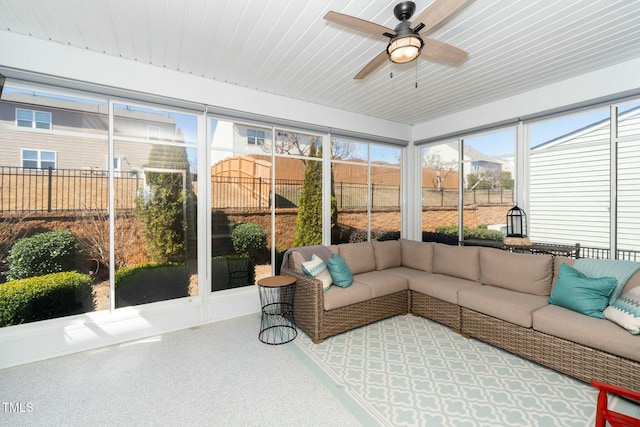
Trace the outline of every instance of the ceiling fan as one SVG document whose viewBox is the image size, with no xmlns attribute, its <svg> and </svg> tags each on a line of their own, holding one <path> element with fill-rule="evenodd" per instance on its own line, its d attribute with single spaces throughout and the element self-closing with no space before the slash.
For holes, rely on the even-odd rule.
<svg viewBox="0 0 640 427">
<path fill-rule="evenodd" d="M 467 52 L 447 43 L 430 38 L 423 37 L 420 33 L 425 34 L 434 29 L 454 14 L 469 2 L 469 0 L 435 0 L 412 21 L 409 21 L 415 11 L 415 3 L 411 1 L 404 1 L 396 5 L 394 9 L 394 15 L 400 22 L 394 29 L 352 16 L 332 11 L 328 12 L 324 17 L 328 21 L 359 31 L 376 36 L 389 38 L 387 49 L 374 57 L 353 79 L 363 79 L 389 59 L 395 63 L 405 63 L 410 62 L 421 56 L 454 65 L 462 63 L 468 56 Z"/>
</svg>

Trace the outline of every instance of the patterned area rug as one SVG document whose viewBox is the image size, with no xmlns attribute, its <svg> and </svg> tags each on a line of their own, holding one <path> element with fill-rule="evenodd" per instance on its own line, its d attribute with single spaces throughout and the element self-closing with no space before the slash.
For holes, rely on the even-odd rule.
<svg viewBox="0 0 640 427">
<path fill-rule="evenodd" d="M 589 385 L 541 366 L 479 341 L 465 338 L 442 325 L 420 317 L 408 315 L 394 317 L 329 338 L 320 344 L 313 344 L 308 336 L 301 332 L 292 347 L 301 353 L 316 372 L 346 405 L 367 425 L 376 424 L 394 426 L 528 426 L 593 426 L 597 392 Z"/>
</svg>

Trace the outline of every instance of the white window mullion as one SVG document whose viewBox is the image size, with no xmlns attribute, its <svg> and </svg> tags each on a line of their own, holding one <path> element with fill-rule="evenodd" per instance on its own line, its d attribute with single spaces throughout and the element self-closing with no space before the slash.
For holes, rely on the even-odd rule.
<svg viewBox="0 0 640 427">
<path fill-rule="evenodd" d="M 609 219 L 610 223 L 610 259 L 618 259 L 617 248 L 617 211 L 618 207 L 617 198 L 617 184 L 618 162 L 618 108 L 615 106 L 611 106 L 610 109 L 610 210 L 609 208 L 610 215 Z"/>
</svg>

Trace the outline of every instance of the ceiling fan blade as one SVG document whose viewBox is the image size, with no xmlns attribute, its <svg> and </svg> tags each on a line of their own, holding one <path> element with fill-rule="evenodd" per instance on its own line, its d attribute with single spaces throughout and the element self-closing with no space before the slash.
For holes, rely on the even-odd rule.
<svg viewBox="0 0 640 427">
<path fill-rule="evenodd" d="M 468 56 L 467 52 L 452 45 L 435 39 L 425 38 L 424 40 L 424 45 L 421 51 L 421 56 L 454 65 L 464 62 Z"/>
<path fill-rule="evenodd" d="M 360 72 L 353 78 L 356 80 L 362 79 L 379 67 L 388 60 L 388 54 L 386 50 L 384 50 L 370 61 L 365 67 L 360 70 Z"/>
<path fill-rule="evenodd" d="M 432 30 L 444 22 L 471 1 L 468 0 L 434 0 L 431 4 L 420 13 L 412 22 L 413 27 L 421 23 L 425 25 L 420 31 L 420 33 L 426 33 Z"/>
<path fill-rule="evenodd" d="M 379 37 L 383 37 L 385 33 L 395 34 L 395 31 L 386 27 L 372 22 L 348 15 L 332 11 L 329 11 L 324 17 L 324 19 L 337 24 L 362 32 Z"/>
</svg>

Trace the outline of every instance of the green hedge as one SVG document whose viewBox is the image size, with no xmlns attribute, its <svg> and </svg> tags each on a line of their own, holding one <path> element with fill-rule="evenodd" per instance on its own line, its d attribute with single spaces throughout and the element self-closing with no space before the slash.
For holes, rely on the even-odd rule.
<svg viewBox="0 0 640 427">
<path fill-rule="evenodd" d="M 75 272 L 61 272 L 23 279 L 10 281 L 0 285 L 0 327 L 1 327 L 54 318 L 91 311 L 94 309 L 94 303 L 91 276 Z"/>
<path fill-rule="evenodd" d="M 468 227 L 464 227 L 464 239 L 479 239 L 501 241 L 505 238 L 501 231 L 494 230 L 490 230 L 486 225 L 482 225 L 477 228 L 473 229 Z M 449 226 L 437 227 L 434 232 L 438 233 L 443 234 L 451 236 L 458 236 L 458 226 L 456 225 Z"/>
<path fill-rule="evenodd" d="M 135 266 L 122 268 L 115 273 L 116 308 L 142 304 L 189 296 L 190 271 L 187 266 L 170 263 L 158 263 L 152 262 L 139 264 Z"/>
</svg>

